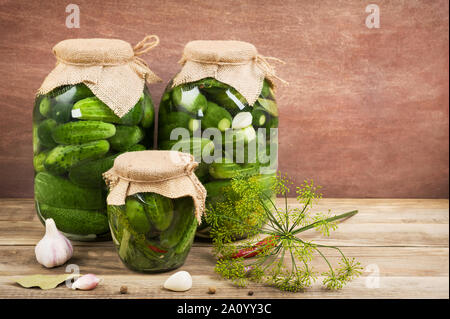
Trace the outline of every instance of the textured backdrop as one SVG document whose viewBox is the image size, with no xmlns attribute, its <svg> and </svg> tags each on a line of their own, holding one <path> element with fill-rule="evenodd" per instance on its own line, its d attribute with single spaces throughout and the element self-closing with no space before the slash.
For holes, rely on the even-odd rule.
<svg viewBox="0 0 450 319">
<path fill-rule="evenodd" d="M 162 44 L 144 57 L 153 69 L 166 82 L 180 69 L 177 63 L 185 42 L 196 39 L 233 39 L 253 42 L 261 54 L 281 58 L 288 64 L 277 68 L 279 75 L 291 83 L 277 91 L 280 110 L 280 169 L 291 176 L 297 184 L 309 177 L 324 186 L 323 192 L 326 197 L 448 197 L 449 121 L 448 58 L 448 1 L 411 0 L 381 1 L 296 1 L 292 0 L 212 1 L 197 0 L 169 1 L 142 0 L 124 1 L 47 1 L 0 0 L 0 197 L 31 197 L 33 193 L 31 118 L 34 93 L 55 62 L 50 48 L 60 40 L 77 37 L 117 37 L 135 44 L 147 34 L 158 34 Z M 71 2 L 79 5 L 81 10 L 81 29 L 67 29 L 65 7 Z M 367 29 L 365 8 L 370 2 L 380 6 L 380 29 Z M 165 84 L 150 86 L 154 100 L 158 102 Z"/>
</svg>

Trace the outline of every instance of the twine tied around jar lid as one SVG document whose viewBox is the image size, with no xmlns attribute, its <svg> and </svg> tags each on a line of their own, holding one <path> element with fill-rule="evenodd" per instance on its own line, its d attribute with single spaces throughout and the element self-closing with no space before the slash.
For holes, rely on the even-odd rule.
<svg viewBox="0 0 450 319">
<path fill-rule="evenodd" d="M 56 44 L 52 49 L 57 61 L 55 68 L 48 74 L 38 91 L 38 94 L 46 94 L 59 86 L 83 83 L 117 115 L 122 118 L 137 102 L 141 96 L 146 82 L 151 83 L 161 82 L 160 78 L 152 72 L 148 65 L 140 56 L 148 52 L 159 44 L 159 38 L 155 35 L 149 35 L 133 47 L 128 42 L 117 39 L 103 39 L 99 38 L 89 39 L 67 39 Z"/>
<path fill-rule="evenodd" d="M 173 80 L 172 87 L 186 83 L 193 82 L 210 77 L 233 87 L 246 98 L 247 102 L 251 105 L 255 103 L 262 90 L 263 82 L 266 77 L 273 88 L 275 85 L 274 80 L 276 79 L 286 84 L 289 83 L 276 75 L 275 69 L 267 60 L 273 60 L 285 64 L 285 62 L 275 57 L 266 57 L 258 54 L 255 46 L 247 42 L 237 41 L 198 40 L 189 42 L 184 48 L 183 55 L 179 63 L 183 65 L 182 70 L 177 74 Z"/>
<path fill-rule="evenodd" d="M 109 193 L 107 199 L 107 205 L 124 205 L 127 196 L 139 193 L 148 192 L 156 193 L 172 199 L 188 196 L 192 197 L 195 208 L 195 215 L 199 223 L 201 222 L 201 217 L 204 213 L 205 209 L 206 190 L 193 172 L 198 165 L 198 163 L 194 161 L 194 157 L 190 154 L 173 151 L 141 151 L 137 152 L 129 152 L 122 154 L 115 159 L 113 168 L 102 174 L 109 188 Z"/>
</svg>

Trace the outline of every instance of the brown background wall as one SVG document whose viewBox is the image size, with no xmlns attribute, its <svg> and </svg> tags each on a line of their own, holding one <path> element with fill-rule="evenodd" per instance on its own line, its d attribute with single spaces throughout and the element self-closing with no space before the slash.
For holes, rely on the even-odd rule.
<svg viewBox="0 0 450 319">
<path fill-rule="evenodd" d="M 63 39 L 77 37 L 114 37 L 124 39 L 134 44 L 148 34 L 158 34 L 162 40 L 160 46 L 144 57 L 155 72 L 167 82 L 179 69 L 177 63 L 185 42 L 195 39 L 237 39 L 254 43 L 263 55 L 275 56 L 286 61 L 288 65 L 277 67 L 278 74 L 290 82 L 290 86 L 278 88 L 278 98 L 280 109 L 280 168 L 299 183 L 305 178 L 313 178 L 322 186 L 326 197 L 448 197 L 449 122 L 448 59 L 448 1 L 411 0 L 379 1 L 296 1 L 292 0 L 210 1 L 201 0 L 165 1 L 124 0 L 118 1 L 47 1 L 0 0 L 0 197 L 31 197 L 33 193 L 31 115 L 34 93 L 55 62 L 50 50 L 54 44 Z M 381 29 L 368 29 L 364 24 L 367 14 L 364 8 L 370 3 L 379 4 L 381 12 Z M 72 2 L 78 3 L 81 10 L 81 29 L 67 29 L 65 7 Z M 155 101 L 159 101 L 165 84 L 150 87 Z"/>
</svg>

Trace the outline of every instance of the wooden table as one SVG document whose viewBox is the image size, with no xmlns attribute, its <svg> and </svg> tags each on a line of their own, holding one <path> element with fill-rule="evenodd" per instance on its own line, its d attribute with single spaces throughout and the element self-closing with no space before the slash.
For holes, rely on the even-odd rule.
<svg viewBox="0 0 450 319">
<path fill-rule="evenodd" d="M 37 288 L 29 289 L 22 288 L 13 282 L 15 276 L 35 274 L 65 274 L 65 266 L 49 270 L 42 267 L 35 261 L 34 246 L 43 235 L 44 229 L 36 217 L 32 199 L 0 199 L 0 298 L 449 298 L 449 200 L 437 200 L 405 199 L 323 199 L 315 208 L 318 212 L 330 209 L 337 214 L 358 208 L 359 214 L 340 224 L 338 230 L 325 240 L 314 231 L 303 233 L 303 238 L 323 243 L 332 243 L 341 246 L 345 254 L 358 259 L 364 267 L 364 274 L 339 291 L 329 291 L 321 287 L 319 280 L 312 288 L 300 293 L 286 293 L 270 287 L 252 283 L 246 288 L 237 288 L 213 272 L 215 261 L 211 254 L 211 246 L 206 243 L 195 243 L 185 264 L 178 270 L 187 270 L 193 277 L 193 287 L 189 292 L 179 293 L 167 291 L 162 288 L 163 281 L 173 272 L 149 275 L 132 272 L 122 265 L 111 242 L 91 243 L 74 242 L 74 256 L 68 263 L 78 265 L 82 273 L 94 273 L 104 279 L 101 284 L 93 291 L 73 291 L 62 285 L 55 289 L 43 291 Z M 118 294 L 121 285 L 127 285 L 129 293 L 125 295 Z M 209 286 L 215 286 L 218 292 L 213 295 L 206 294 Z M 329 252 L 330 260 L 337 261 L 337 255 L 333 252 Z M 325 270 L 323 263 L 317 263 L 317 271 Z M 249 290 L 255 291 L 252 297 L 247 296 Z"/>
</svg>

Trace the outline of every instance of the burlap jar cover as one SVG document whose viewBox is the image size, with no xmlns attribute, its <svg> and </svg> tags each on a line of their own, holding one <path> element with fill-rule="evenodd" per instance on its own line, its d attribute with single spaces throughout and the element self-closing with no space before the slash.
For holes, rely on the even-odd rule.
<svg viewBox="0 0 450 319">
<path fill-rule="evenodd" d="M 194 157 L 190 154 L 173 151 L 141 151 L 139 152 L 131 152 L 125 153 L 117 157 L 112 168 L 103 174 L 104 179 L 109 187 L 109 193 L 107 200 L 107 205 L 124 205 L 127 196 L 139 193 L 148 192 L 156 193 L 172 199 L 188 196 L 192 197 L 195 208 L 195 215 L 199 223 L 201 222 L 201 217 L 205 209 L 206 190 L 194 174 L 194 170 L 199 164 L 194 161 Z"/>
<path fill-rule="evenodd" d="M 141 96 L 146 82 L 154 83 L 162 80 L 152 72 L 147 64 L 140 56 L 158 45 L 160 39 L 155 35 L 148 35 L 133 48 L 128 42 L 117 39 L 70 39 L 61 41 L 52 48 L 57 61 L 55 68 L 50 72 L 38 90 L 38 94 L 46 94 L 59 86 L 83 83 L 117 115 L 122 118 L 137 102 Z"/>
<path fill-rule="evenodd" d="M 251 106 L 255 103 L 262 90 L 263 82 L 266 77 L 273 87 L 275 78 L 285 83 L 288 83 L 276 76 L 274 67 L 269 64 L 267 60 L 275 60 L 282 63 L 285 62 L 273 57 L 266 57 L 259 55 L 254 45 L 246 42 L 233 41 L 198 40 L 189 42 L 184 49 L 182 58 L 179 63 L 183 65 L 182 70 L 177 74 L 173 80 L 173 87 L 186 83 L 197 81 L 205 78 L 212 77 L 219 81 L 234 87 L 247 101 Z"/>
</svg>

